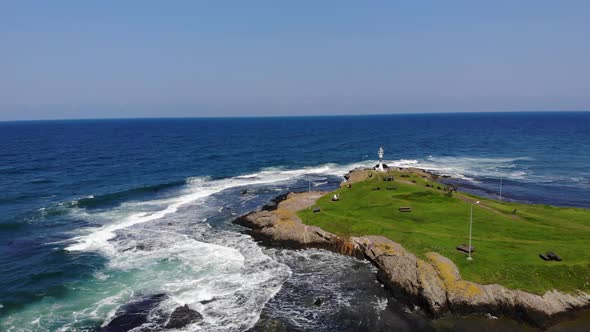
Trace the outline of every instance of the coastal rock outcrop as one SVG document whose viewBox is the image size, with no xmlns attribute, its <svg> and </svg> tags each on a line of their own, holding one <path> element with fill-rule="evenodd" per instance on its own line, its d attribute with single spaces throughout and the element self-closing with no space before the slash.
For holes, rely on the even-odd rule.
<svg viewBox="0 0 590 332">
<path fill-rule="evenodd" d="M 248 233 L 265 244 L 272 246 L 281 246 L 295 249 L 312 248 L 319 248 L 333 250 L 341 242 L 339 237 L 314 226 L 304 225 L 297 216 L 296 212 L 312 205 L 317 199 L 325 194 L 321 192 L 312 192 L 308 193 L 292 193 L 286 196 L 279 197 L 279 202 L 264 208 L 260 211 L 250 213 L 235 220 L 234 223 L 250 228 Z"/>
<path fill-rule="evenodd" d="M 426 259 L 420 259 L 397 243 L 382 236 L 369 236 L 342 238 L 314 226 L 304 225 L 295 212 L 310 207 L 326 192 L 307 192 L 284 195 L 274 200 L 273 204 L 265 207 L 260 211 L 252 212 L 237 219 L 233 222 L 248 228 L 246 232 L 266 245 L 297 249 L 312 248 L 326 249 L 342 254 L 369 259 L 378 269 L 378 278 L 392 293 L 398 300 L 419 305 L 434 316 L 439 316 L 449 313 L 502 315 L 527 322 L 541 328 L 546 327 L 560 317 L 574 310 L 579 310 L 590 307 L 590 294 L 579 292 L 575 294 L 566 294 L 555 290 L 547 292 L 542 296 L 518 290 L 513 290 L 497 284 L 482 285 L 462 279 L 457 266 L 449 259 L 437 253 L 430 252 L 425 255 Z M 349 173 L 349 182 L 360 173 Z"/>
<path fill-rule="evenodd" d="M 101 332 L 113 332 L 128 331 L 140 327 L 148 321 L 148 316 L 152 310 L 158 306 L 158 304 L 166 299 L 167 295 L 162 293 L 158 293 L 136 299 L 120 307 L 111 321 L 105 326 L 100 329 Z"/>
<path fill-rule="evenodd" d="M 180 306 L 175 309 L 172 313 L 167 324 L 166 324 L 165 328 L 172 329 L 181 328 L 193 323 L 202 319 L 202 315 L 196 311 L 191 309 L 185 304 L 184 306 Z"/>
</svg>

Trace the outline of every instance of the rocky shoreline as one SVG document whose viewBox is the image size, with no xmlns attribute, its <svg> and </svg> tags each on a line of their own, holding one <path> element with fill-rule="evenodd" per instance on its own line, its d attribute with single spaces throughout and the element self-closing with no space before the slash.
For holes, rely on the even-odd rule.
<svg viewBox="0 0 590 332">
<path fill-rule="evenodd" d="M 296 213 L 313 205 L 317 199 L 323 196 L 327 192 L 306 192 L 304 193 L 291 193 L 279 196 L 259 211 L 249 213 L 236 219 L 233 223 L 246 227 L 246 232 L 264 245 L 296 249 L 317 248 L 370 260 L 378 269 L 378 278 L 392 293 L 399 300 L 406 303 L 418 305 L 433 316 L 438 317 L 447 314 L 487 314 L 508 317 L 525 322 L 540 328 L 546 328 L 572 313 L 590 307 L 590 294 L 579 292 L 572 294 L 563 293 L 556 290 L 548 291 L 542 296 L 508 288 L 496 284 L 482 285 L 462 279 L 458 269 L 451 260 L 434 252 L 426 253 L 426 260 L 420 259 L 397 243 L 381 236 L 368 236 L 343 238 L 315 226 L 304 225 Z M 348 176 L 354 178 L 354 174 Z"/>
</svg>

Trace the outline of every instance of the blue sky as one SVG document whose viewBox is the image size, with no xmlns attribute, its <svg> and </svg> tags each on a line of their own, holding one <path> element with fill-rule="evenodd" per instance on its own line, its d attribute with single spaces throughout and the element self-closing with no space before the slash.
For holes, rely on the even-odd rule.
<svg viewBox="0 0 590 332">
<path fill-rule="evenodd" d="M 431 112 L 535 111 L 590 110 L 590 1 L 199 1 L 4 1 L 0 2 L 0 120 L 68 118 L 357 114 Z"/>
</svg>

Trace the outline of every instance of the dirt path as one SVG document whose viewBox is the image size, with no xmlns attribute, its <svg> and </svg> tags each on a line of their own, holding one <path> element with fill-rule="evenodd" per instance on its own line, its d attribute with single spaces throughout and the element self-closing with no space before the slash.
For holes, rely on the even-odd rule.
<svg viewBox="0 0 590 332">
<path fill-rule="evenodd" d="M 500 214 L 504 216 L 508 216 L 513 219 L 522 219 L 517 215 L 507 215 L 507 214 L 492 207 L 488 206 L 483 203 L 481 203 L 477 205 L 481 206 L 480 207 L 498 214 Z M 465 202 L 472 204 L 477 201 L 476 200 L 476 199 L 464 195 L 460 193 L 456 193 L 456 195 L 455 196 Z"/>
</svg>

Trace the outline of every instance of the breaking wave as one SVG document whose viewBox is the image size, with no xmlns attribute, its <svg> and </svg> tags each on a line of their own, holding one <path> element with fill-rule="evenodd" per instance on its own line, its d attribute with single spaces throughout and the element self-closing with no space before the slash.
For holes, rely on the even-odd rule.
<svg viewBox="0 0 590 332">
<path fill-rule="evenodd" d="M 65 298 L 47 299 L 5 319 L 1 325 L 11 332 L 23 327 L 30 330 L 54 330 L 57 325 L 63 330 L 88 330 L 88 321 L 105 327 L 116 318 L 129 303 L 143 303 L 141 299 L 158 298 L 141 329 L 160 329 L 161 317 L 167 317 L 177 307 L 185 304 L 202 314 L 203 320 L 185 330 L 222 331 L 236 331 L 249 329 L 256 323 L 266 302 L 276 294 L 290 274 L 289 267 L 266 255 L 250 237 L 233 231 L 211 227 L 210 220 L 224 218 L 227 224 L 239 209 L 250 209 L 248 202 L 256 198 L 257 194 L 239 195 L 240 188 L 264 192 L 269 187 L 284 190 L 292 183 L 309 178 L 315 181 L 334 175 L 343 175 L 349 167 L 330 164 L 294 170 L 275 168 L 224 179 L 212 179 L 208 177 L 191 177 L 182 182 L 134 189 L 105 195 L 89 196 L 50 209 L 65 210 L 77 219 L 87 221 L 88 227 L 77 230 L 69 240 L 63 241 L 66 252 L 98 254 L 107 260 L 104 266 L 96 269 L 95 277 L 70 286 Z M 223 194 L 234 190 L 234 195 Z M 158 294 L 166 294 L 161 300 Z M 269 192 L 276 195 L 275 189 Z"/>
<path fill-rule="evenodd" d="M 387 161 L 388 165 L 398 167 L 415 167 L 435 172 L 444 175 L 466 180 L 473 180 L 478 177 L 495 178 L 504 177 L 519 180 L 525 179 L 527 167 L 522 163 L 532 159 L 526 157 L 504 158 L 487 158 L 465 157 L 439 157 L 429 156 L 420 160 L 407 160 L 403 159 L 399 160 Z"/>
</svg>

